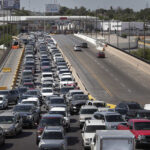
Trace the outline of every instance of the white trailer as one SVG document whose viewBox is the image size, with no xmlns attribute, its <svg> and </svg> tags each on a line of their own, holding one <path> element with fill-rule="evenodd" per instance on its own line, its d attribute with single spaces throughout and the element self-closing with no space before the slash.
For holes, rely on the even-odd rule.
<svg viewBox="0 0 150 150">
<path fill-rule="evenodd" d="M 97 130 L 96 133 L 95 137 L 94 137 L 92 142 L 91 145 L 91 150 L 135 150 L 135 144 L 134 135 L 128 130 Z"/>
</svg>

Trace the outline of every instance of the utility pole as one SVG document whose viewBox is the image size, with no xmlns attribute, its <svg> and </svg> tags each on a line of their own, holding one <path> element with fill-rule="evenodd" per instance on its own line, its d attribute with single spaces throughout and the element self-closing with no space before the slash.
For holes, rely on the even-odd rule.
<svg viewBox="0 0 150 150">
<path fill-rule="evenodd" d="M 129 22 L 129 54 L 130 52 L 130 20 Z"/>
<path fill-rule="evenodd" d="M 97 38 L 97 8 L 96 10 L 96 40 Z"/>
<path fill-rule="evenodd" d="M 146 30 L 145 21 L 145 16 L 144 18 L 144 49 L 143 56 L 145 59 L 145 28 Z"/>
</svg>

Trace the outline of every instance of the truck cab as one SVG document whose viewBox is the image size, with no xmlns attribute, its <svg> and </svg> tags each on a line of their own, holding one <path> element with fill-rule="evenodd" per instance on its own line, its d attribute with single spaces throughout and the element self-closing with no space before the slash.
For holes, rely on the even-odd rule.
<svg viewBox="0 0 150 150">
<path fill-rule="evenodd" d="M 134 135 L 129 131 L 124 131 L 126 130 L 121 131 L 117 130 L 97 130 L 95 135 L 91 144 L 91 150 L 135 150 L 135 146 Z"/>
</svg>

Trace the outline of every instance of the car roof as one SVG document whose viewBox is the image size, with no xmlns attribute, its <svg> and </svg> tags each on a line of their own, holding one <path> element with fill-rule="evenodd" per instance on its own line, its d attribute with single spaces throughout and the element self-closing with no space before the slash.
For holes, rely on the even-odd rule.
<svg viewBox="0 0 150 150">
<path fill-rule="evenodd" d="M 0 113 L 0 116 L 14 116 L 16 114 L 12 111 L 2 111 L 4 112 Z"/>
<path fill-rule="evenodd" d="M 146 119 L 130 119 L 130 121 L 135 122 L 150 122 L 150 120 Z"/>
<path fill-rule="evenodd" d="M 69 90 L 70 93 L 81 92 L 85 93 L 81 90 Z"/>
<path fill-rule="evenodd" d="M 96 100 L 92 101 L 94 100 L 90 100 L 87 102 L 98 103 L 106 103 L 103 101 Z"/>
<path fill-rule="evenodd" d="M 84 105 L 80 107 L 82 108 L 80 109 L 97 109 L 97 107 L 96 106 L 88 105 Z"/>
<path fill-rule="evenodd" d="M 95 125 L 106 125 L 104 121 L 102 120 L 86 120 L 85 123 L 86 126 Z"/>
<path fill-rule="evenodd" d="M 34 101 L 37 102 L 39 100 L 37 99 L 27 99 L 29 98 L 22 100 L 22 102 Z"/>
<path fill-rule="evenodd" d="M 61 118 L 59 117 L 63 118 L 63 115 L 59 114 L 44 114 L 43 113 L 42 118 L 51 117 L 55 118 L 53 117 L 57 118 Z"/>
<path fill-rule="evenodd" d="M 44 128 L 44 132 L 48 132 L 53 131 L 61 132 L 65 130 L 63 130 L 63 127 L 59 126 L 47 126 Z"/>
<path fill-rule="evenodd" d="M 97 114 L 108 115 L 121 115 L 119 113 L 115 112 L 103 111 L 105 112 L 101 111 L 103 112 L 96 112 L 93 114 Z"/>
<path fill-rule="evenodd" d="M 50 111 L 66 111 L 66 108 L 64 107 L 52 107 Z"/>
</svg>

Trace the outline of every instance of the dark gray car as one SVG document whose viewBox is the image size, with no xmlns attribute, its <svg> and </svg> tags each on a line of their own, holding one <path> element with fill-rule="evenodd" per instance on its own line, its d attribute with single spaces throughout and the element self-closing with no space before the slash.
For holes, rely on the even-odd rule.
<svg viewBox="0 0 150 150">
<path fill-rule="evenodd" d="M 15 106 L 13 110 L 15 112 L 19 113 L 23 120 L 23 127 L 29 126 L 34 127 L 35 123 L 37 123 L 39 120 L 40 115 L 39 114 L 37 111 L 36 106 L 35 108 L 34 104 L 19 104 Z"/>
</svg>

